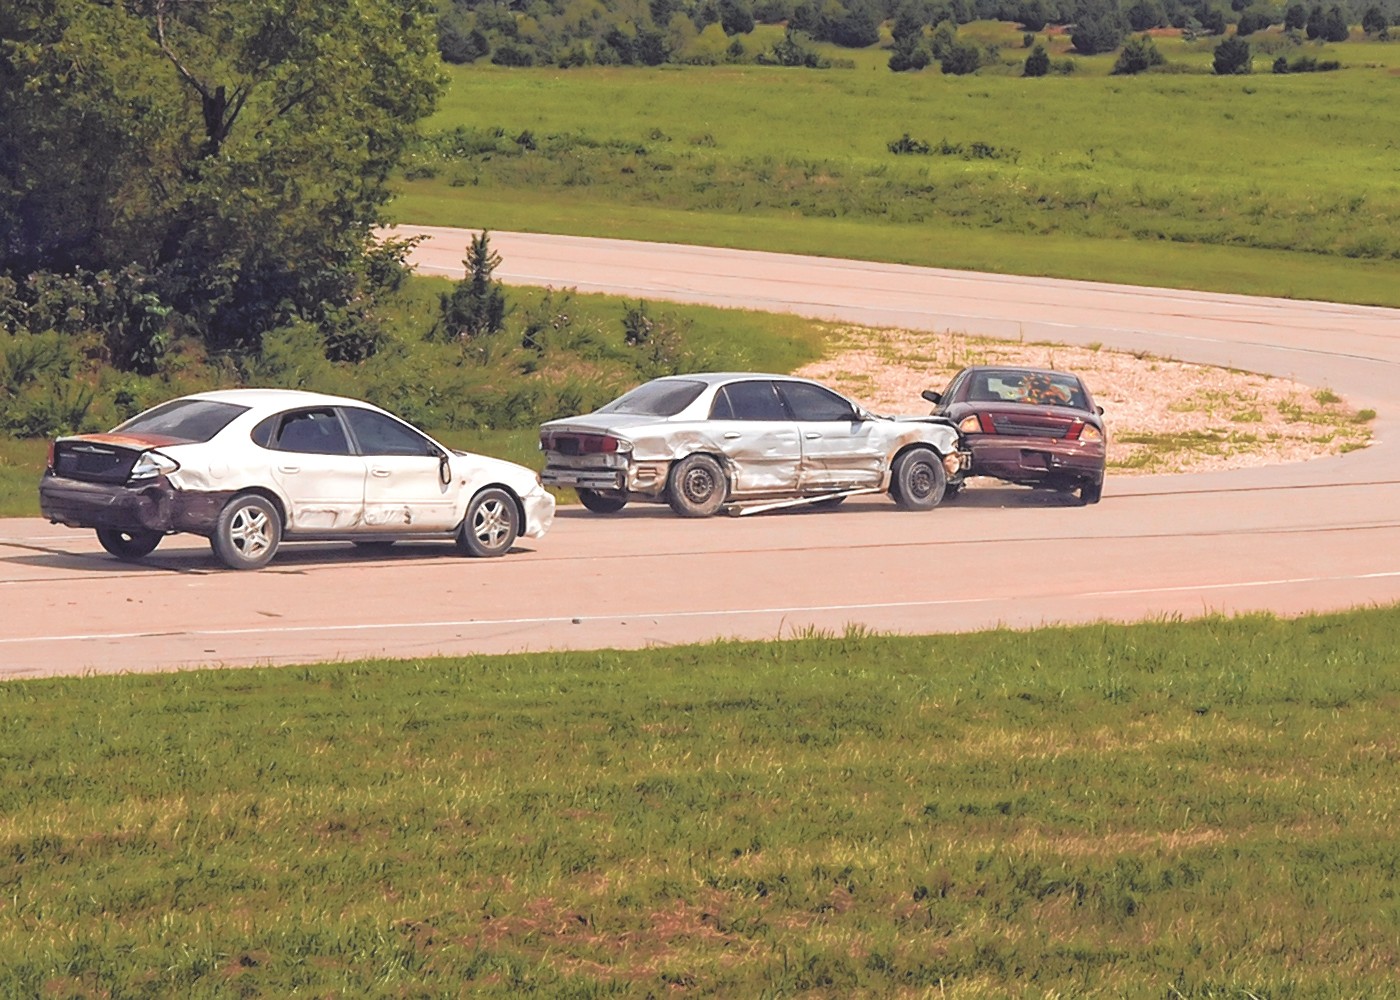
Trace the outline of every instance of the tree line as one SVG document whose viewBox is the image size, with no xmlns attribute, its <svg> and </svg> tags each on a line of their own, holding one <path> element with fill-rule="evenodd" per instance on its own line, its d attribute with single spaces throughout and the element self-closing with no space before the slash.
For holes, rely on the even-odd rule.
<svg viewBox="0 0 1400 1000">
<path fill-rule="evenodd" d="M 1170 27 L 1201 34 L 1222 34 L 1234 23 L 1242 35 L 1282 22 L 1314 39 L 1345 41 L 1347 25 L 1360 23 L 1368 34 L 1381 35 L 1400 20 L 1400 0 L 1368 0 L 1286 8 L 1268 0 L 1054 0 L 576 0 L 532 0 L 524 5 L 496 0 L 446 0 L 438 25 L 439 48 L 445 62 L 466 63 L 484 60 L 504 66 L 660 65 L 667 63 L 706 64 L 748 62 L 814 67 L 824 65 L 809 43 L 816 41 L 847 48 L 865 48 L 881 41 L 881 25 L 889 25 L 894 42 L 893 70 L 918 69 L 932 61 L 952 62 L 955 72 L 966 67 L 971 55 L 953 45 L 950 53 L 911 41 L 945 24 L 956 26 L 979 20 L 1011 21 L 1034 33 L 1050 25 L 1074 26 L 1075 48 L 1084 55 L 1110 51 L 1122 44 L 1128 33 Z M 748 37 L 757 24 L 785 25 L 783 41 L 761 48 Z"/>
</svg>

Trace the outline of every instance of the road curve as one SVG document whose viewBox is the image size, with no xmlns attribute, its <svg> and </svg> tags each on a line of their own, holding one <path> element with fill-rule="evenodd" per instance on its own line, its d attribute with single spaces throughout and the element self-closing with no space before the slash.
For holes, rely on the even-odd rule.
<svg viewBox="0 0 1400 1000">
<path fill-rule="evenodd" d="M 1265 610 L 1286 614 L 1400 602 L 1400 466 L 1393 387 L 1400 372 L 1400 310 L 996 275 L 709 248 L 493 232 L 503 281 L 799 314 L 856 323 L 1107 346 L 1285 376 L 1334 391 L 1378 413 L 1373 447 L 1340 457 L 1231 472 L 1108 480 L 1103 504 L 1085 509 L 1021 489 L 979 488 L 927 514 L 902 513 L 886 500 L 849 501 L 841 509 L 689 521 L 643 505 L 606 518 L 564 508 L 550 534 L 496 560 L 461 560 L 448 545 L 405 544 L 371 557 L 339 545 L 288 546 L 266 571 L 240 574 L 219 569 L 202 540 L 177 535 L 139 565 L 121 563 L 104 555 L 91 535 L 28 519 L 0 521 L 0 677 L 568 648 L 622 648 L 732 637 L 768 638 L 849 627 L 912 633 Z M 413 262 L 426 272 L 460 275 L 468 232 L 405 227 L 400 234 L 423 235 Z"/>
</svg>

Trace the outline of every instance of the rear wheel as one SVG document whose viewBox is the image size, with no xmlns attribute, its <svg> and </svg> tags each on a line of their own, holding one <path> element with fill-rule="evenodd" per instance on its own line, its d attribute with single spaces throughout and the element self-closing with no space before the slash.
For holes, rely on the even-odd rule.
<svg viewBox="0 0 1400 1000">
<path fill-rule="evenodd" d="M 272 558 L 280 543 L 282 535 L 282 521 L 276 507 L 266 498 L 256 494 L 241 494 L 230 501 L 221 512 L 210 540 L 215 555 L 227 567 L 238 570 L 254 570 L 265 566 Z"/>
<path fill-rule="evenodd" d="M 626 497 L 584 488 L 577 488 L 576 492 L 582 505 L 591 512 L 601 514 L 610 514 L 618 512 L 625 507 L 628 501 Z"/>
<path fill-rule="evenodd" d="M 520 516 L 514 497 L 502 488 L 493 487 L 481 491 L 473 498 L 458 533 L 457 542 L 459 549 L 474 557 L 496 557 L 506 554 L 518 536 Z"/>
<path fill-rule="evenodd" d="M 668 481 L 667 496 L 668 502 L 674 512 L 683 517 L 707 517 L 716 513 L 726 500 L 728 491 L 723 469 L 717 461 L 708 455 L 693 454 L 673 464 Z"/>
<path fill-rule="evenodd" d="M 159 532 L 139 530 L 126 530 L 107 528 L 98 528 L 95 533 L 101 545 L 110 554 L 120 559 L 130 561 L 139 560 L 154 550 L 164 536 Z"/>
<path fill-rule="evenodd" d="M 929 510 L 938 505 L 943 498 L 946 487 L 946 475 L 941 458 L 929 448 L 918 447 L 905 452 L 896 459 L 892 471 L 891 493 L 897 505 L 906 510 Z"/>
<path fill-rule="evenodd" d="M 1102 492 L 1102 482 L 1091 483 L 1086 481 L 1081 487 L 1079 492 L 1080 498 L 1080 502 L 1084 505 L 1096 504 L 1100 501 Z"/>
</svg>

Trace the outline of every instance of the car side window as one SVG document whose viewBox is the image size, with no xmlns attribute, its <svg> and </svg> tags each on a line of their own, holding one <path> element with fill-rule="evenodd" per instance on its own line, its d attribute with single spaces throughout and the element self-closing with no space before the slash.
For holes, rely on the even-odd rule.
<svg viewBox="0 0 1400 1000">
<path fill-rule="evenodd" d="M 779 382 L 779 390 L 796 420 L 806 422 L 852 421 L 856 416 L 855 408 L 848 400 L 821 386 L 798 382 Z"/>
<path fill-rule="evenodd" d="M 772 381 L 756 381 L 734 382 L 722 387 L 717 393 L 711 411 L 711 419 L 728 419 L 752 421 L 786 421 L 791 420 L 776 393 Z"/>
<path fill-rule="evenodd" d="M 283 451 L 310 454 L 343 455 L 351 454 L 350 446 L 340 422 L 335 413 L 329 409 L 295 411 L 283 414 L 274 447 Z"/>
<path fill-rule="evenodd" d="M 360 448 L 361 453 L 366 455 L 435 456 L 439 454 L 437 447 L 427 438 L 412 428 L 386 415 L 375 411 L 346 406 L 342 411 Z"/>
</svg>

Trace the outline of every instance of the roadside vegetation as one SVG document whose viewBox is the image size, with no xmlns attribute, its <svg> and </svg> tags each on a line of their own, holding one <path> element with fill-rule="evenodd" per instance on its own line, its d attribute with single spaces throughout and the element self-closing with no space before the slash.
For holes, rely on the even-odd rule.
<svg viewBox="0 0 1400 1000">
<path fill-rule="evenodd" d="M 913 638 L 851 634 L 676 648 L 38 680 L 0 684 L 0 993 L 11 996 L 737 996 L 791 995 L 1396 997 L 1395 717 L 1400 691 L 1400 611 L 1390 608 L 1285 621 L 1261 616 Z"/>
</svg>

